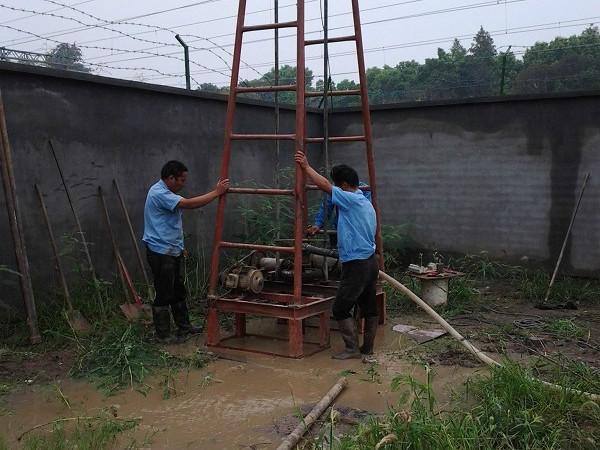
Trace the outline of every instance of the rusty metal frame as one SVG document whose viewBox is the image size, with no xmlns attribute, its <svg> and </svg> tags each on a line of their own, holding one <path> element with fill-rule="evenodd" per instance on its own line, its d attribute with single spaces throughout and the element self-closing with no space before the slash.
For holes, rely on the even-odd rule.
<svg viewBox="0 0 600 450">
<path fill-rule="evenodd" d="M 305 0 L 297 1 L 297 16 L 295 21 L 259 25 L 245 26 L 245 19 L 247 0 L 239 0 L 232 69 L 226 117 L 223 156 L 220 173 L 220 178 L 229 178 L 229 170 L 233 140 L 255 141 L 270 140 L 277 142 L 284 140 L 295 141 L 295 150 L 305 151 L 305 147 L 311 144 L 365 142 L 372 202 L 377 214 L 377 249 L 380 267 L 383 268 L 383 261 L 380 220 L 375 180 L 375 169 L 369 108 L 358 0 L 351 0 L 355 35 L 313 40 L 305 40 Z M 236 322 L 236 337 L 245 336 L 245 314 L 288 319 L 289 348 L 288 357 L 302 357 L 305 353 L 303 347 L 302 319 L 317 315 L 321 317 L 321 348 L 327 348 L 323 344 L 325 322 L 329 322 L 329 312 L 334 299 L 333 292 L 334 288 L 304 285 L 302 281 L 302 246 L 305 226 L 308 221 L 307 192 L 315 187 L 306 184 L 305 176 L 300 167 L 296 166 L 294 189 L 284 189 L 230 188 L 226 194 L 221 196 L 218 202 L 209 281 L 209 308 L 207 320 L 207 345 L 225 348 L 234 348 L 224 345 L 220 337 L 218 312 L 234 313 Z M 223 241 L 224 215 L 227 194 L 291 195 L 294 199 L 294 227 L 293 246 L 285 247 Z M 218 295 L 220 252 L 227 247 L 265 252 L 293 254 L 294 265 L 293 284 L 291 292 L 269 291 L 267 286 L 263 295 L 228 298 Z M 244 33 L 261 30 L 278 30 L 283 28 L 296 28 L 297 79 L 295 84 L 249 87 L 238 87 L 242 45 Z M 343 91 L 305 92 L 305 46 L 354 41 L 356 45 L 360 82 L 360 89 Z M 296 91 L 295 134 L 242 134 L 234 132 L 236 101 L 237 94 L 255 92 L 277 92 Z M 306 97 L 327 96 L 360 95 L 361 101 L 364 133 L 358 136 L 306 137 Z M 243 348 L 234 349 L 269 354 L 273 353 Z M 316 294 L 308 295 L 307 289 Z M 385 298 L 382 305 L 385 311 Z"/>
</svg>

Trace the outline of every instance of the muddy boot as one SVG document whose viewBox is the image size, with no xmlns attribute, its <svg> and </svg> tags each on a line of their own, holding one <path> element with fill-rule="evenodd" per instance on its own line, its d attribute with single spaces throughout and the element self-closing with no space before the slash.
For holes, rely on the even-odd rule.
<svg viewBox="0 0 600 450">
<path fill-rule="evenodd" d="M 175 323 L 178 328 L 177 332 L 177 336 L 181 338 L 188 336 L 196 335 L 201 333 L 202 329 L 200 327 L 196 327 L 191 324 L 189 318 L 189 312 L 185 301 L 182 301 L 171 305 L 171 309 L 174 319 Z"/>
<path fill-rule="evenodd" d="M 374 347 L 374 342 L 378 326 L 379 318 L 378 316 L 371 317 L 365 318 L 364 330 L 363 339 L 363 345 L 359 348 L 362 355 L 363 363 L 371 363 L 369 364 L 378 363 L 373 353 Z"/>
<path fill-rule="evenodd" d="M 156 338 L 159 343 L 164 344 L 172 344 L 177 342 L 177 338 L 171 334 L 171 330 L 170 313 L 168 306 L 153 306 L 152 309 L 153 320 L 156 332 Z"/>
<path fill-rule="evenodd" d="M 361 357 L 358 344 L 358 338 L 354 318 L 349 318 L 338 321 L 339 329 L 345 344 L 345 349 L 343 352 L 333 355 L 331 358 L 341 360 L 352 359 L 356 359 Z"/>
</svg>

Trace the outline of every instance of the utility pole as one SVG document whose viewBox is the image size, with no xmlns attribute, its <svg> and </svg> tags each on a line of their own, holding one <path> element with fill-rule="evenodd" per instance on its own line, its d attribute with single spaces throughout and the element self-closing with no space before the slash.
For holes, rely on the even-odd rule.
<svg viewBox="0 0 600 450">
<path fill-rule="evenodd" d="M 508 53 L 510 52 L 512 46 L 509 46 L 506 52 L 504 52 L 503 57 L 502 67 L 501 78 L 500 95 L 502 96 L 504 95 L 505 79 L 506 66 Z"/>
<path fill-rule="evenodd" d="M 182 39 L 178 33 L 175 37 L 180 44 L 181 44 L 184 49 L 185 68 L 186 84 L 186 89 L 189 90 L 191 89 L 190 77 L 189 54 L 189 50 L 188 46 Z"/>
</svg>

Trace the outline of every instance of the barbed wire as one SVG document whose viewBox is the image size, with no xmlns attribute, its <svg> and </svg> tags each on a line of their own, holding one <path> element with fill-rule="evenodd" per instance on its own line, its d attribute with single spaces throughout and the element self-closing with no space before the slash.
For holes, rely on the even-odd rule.
<svg viewBox="0 0 600 450">
<path fill-rule="evenodd" d="M 196 2 L 167 9 L 138 15 L 110 21 L 111 24 L 118 24 L 123 22 L 165 13 L 173 11 L 205 4 L 219 2 L 223 0 L 204 0 L 202 1 Z M 12 45 L 18 45 L 33 42 L 37 40 L 44 39 L 47 37 L 56 37 L 74 33 L 80 31 L 86 30 L 86 27 L 76 27 L 74 28 L 52 32 L 44 36 L 40 36 L 40 38 L 22 42 L 14 43 L 20 39 L 14 39 L 8 43 Z"/>
<path fill-rule="evenodd" d="M 185 61 L 183 58 L 174 56 L 171 54 L 163 54 L 145 51 L 143 50 L 130 50 L 110 48 L 108 47 L 94 46 L 80 45 L 79 48 L 98 49 L 111 51 L 120 51 L 128 53 L 151 55 L 153 57 L 163 57 L 180 61 Z M 51 38 L 45 37 L 29 31 L 10 26 L 11 25 L 0 24 L 0 27 L 9 29 L 26 34 L 44 39 L 44 40 L 58 44 L 63 44 L 65 43 Z M 190 59 L 190 63 L 210 72 L 219 74 L 228 78 L 230 75 L 222 72 L 223 71 L 212 69 L 197 62 Z M 116 63 L 110 61 L 105 63 L 106 64 Z M 135 58 L 129 59 L 134 60 Z"/>
</svg>

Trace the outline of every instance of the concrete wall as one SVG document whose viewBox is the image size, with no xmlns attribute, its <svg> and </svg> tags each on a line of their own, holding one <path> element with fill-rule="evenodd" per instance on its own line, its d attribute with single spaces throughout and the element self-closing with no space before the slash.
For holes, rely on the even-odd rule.
<svg viewBox="0 0 600 450">
<path fill-rule="evenodd" d="M 576 274 L 600 276 L 600 260 L 597 199 L 600 192 L 600 93 L 548 98 L 513 98 L 454 103 L 385 106 L 372 111 L 380 203 L 384 224 L 413 224 L 414 238 L 421 247 L 446 252 L 474 253 L 486 250 L 493 256 L 515 261 L 526 255 L 532 261 L 551 264 L 557 257 L 585 172 L 593 172 L 565 256 L 565 268 Z M 39 292 L 56 283 L 50 247 L 33 186 L 37 182 L 43 189 L 56 236 L 75 235 L 75 226 L 46 140 L 52 137 L 89 241 L 93 243 L 92 257 L 103 277 L 115 274 L 110 244 L 97 195 L 98 185 L 105 189 L 120 245 L 136 277 L 140 277 L 112 183 L 113 177 L 119 181 L 137 233 L 141 237 L 143 205 L 147 188 L 158 179 L 161 166 L 168 159 L 182 159 L 191 170 L 185 195 L 207 192 L 215 183 L 220 163 L 226 105 L 224 97 L 86 75 L 6 64 L 0 64 L 0 88 L 3 94 L 35 290 Z M 258 184 L 272 187 L 276 160 L 273 142 L 234 142 L 231 176 L 236 185 Z M 213 205 L 185 214 L 184 224 L 190 248 L 211 246 L 215 210 Z M 273 109 L 268 105 L 247 101 L 239 104 L 236 132 L 270 132 L 273 128 Z M 364 143 L 331 144 L 333 163 L 343 162 L 358 166 L 362 179 L 366 179 Z M 362 134 L 360 112 L 346 109 L 331 114 L 331 135 Z M 0 201 L 0 267 L 16 268 L 3 197 Z M 0 269 L 0 308 L 22 306 L 16 277 Z M 233 240 L 244 225 L 234 210 L 249 198 L 231 197 L 226 233 Z M 321 115 L 310 113 L 307 136 L 322 135 Z M 293 130 L 294 111 L 282 111 L 282 133 Z M 72 252 L 68 269 L 72 272 L 85 262 L 82 253 Z M 323 165 L 319 146 L 311 146 L 308 153 L 313 164 Z M 282 143 L 282 161 L 292 161 L 292 144 Z"/>
<path fill-rule="evenodd" d="M 415 105 L 375 108 L 372 113 L 373 132 L 381 211 L 384 224 L 413 224 L 414 236 L 419 246 L 444 252 L 475 253 L 487 250 L 492 256 L 515 260 L 523 257 L 552 266 L 557 259 L 585 173 L 592 172 L 566 252 L 563 267 L 578 275 L 600 275 L 599 222 L 600 164 L 600 94 L 572 97 L 499 99 L 459 104 Z M 337 144 L 332 150 L 334 163 L 346 162 L 361 167 L 361 176 L 366 178 L 364 145 Z M 332 135 L 361 134 L 360 112 L 347 111 L 334 114 Z"/>
<path fill-rule="evenodd" d="M 111 247 L 97 192 L 98 186 L 102 186 L 109 203 L 111 217 L 117 232 L 119 244 L 134 275 L 139 279 L 140 275 L 135 263 L 133 248 L 112 182 L 118 180 L 137 234 L 141 238 L 143 226 L 143 207 L 147 190 L 159 177 L 161 167 L 168 159 L 180 159 L 191 169 L 183 196 L 203 193 L 213 188 L 220 167 L 226 109 L 226 97 L 202 95 L 181 90 L 49 70 L 2 64 L 0 68 L 0 86 L 4 99 L 8 130 L 13 152 L 17 186 L 34 285 L 39 293 L 56 282 L 50 245 L 33 185 L 37 183 L 42 188 L 56 237 L 75 236 L 76 228 L 47 141 L 52 139 L 88 239 L 92 244 L 92 257 L 102 277 L 109 277 L 115 273 Z M 246 185 L 250 182 L 273 187 L 275 160 L 275 144 L 270 142 L 238 142 L 234 142 L 230 176 L 236 185 Z M 209 248 L 214 230 L 215 203 L 202 209 L 184 213 L 184 224 L 189 246 L 194 249 L 197 243 Z M 248 102 L 238 105 L 235 132 L 272 132 L 274 122 L 273 109 L 268 106 Z M 0 199 L 0 266 L 16 267 L 3 194 Z M 0 315 L 4 306 L 22 307 L 16 276 L 0 271 Z M 240 202 L 247 202 L 249 197 L 230 197 L 226 233 L 231 240 L 240 228 L 240 220 L 235 211 Z M 71 276 L 77 265 L 85 265 L 83 254 L 75 251 L 66 259 Z M 282 132 L 290 132 L 294 125 L 294 111 L 282 110 Z M 309 114 L 308 129 L 312 135 L 320 134 L 321 118 L 320 114 Z M 292 161 L 293 143 L 282 143 L 282 161 Z M 68 245 L 60 244 L 63 250 L 68 251 Z"/>
</svg>

